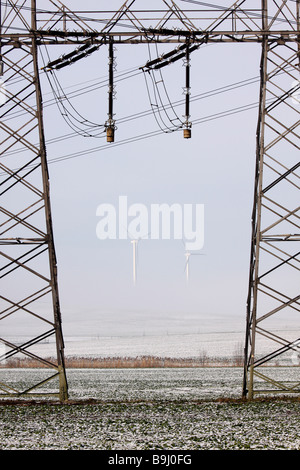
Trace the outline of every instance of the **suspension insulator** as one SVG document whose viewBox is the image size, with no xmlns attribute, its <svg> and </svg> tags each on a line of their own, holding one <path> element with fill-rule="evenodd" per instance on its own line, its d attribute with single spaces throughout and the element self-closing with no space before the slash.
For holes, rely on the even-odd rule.
<svg viewBox="0 0 300 470">
<path fill-rule="evenodd" d="M 191 129 L 187 128 L 183 130 L 183 132 L 184 138 L 189 139 L 187 138 L 191 138 Z"/>
<path fill-rule="evenodd" d="M 106 131 L 107 137 L 107 142 L 114 142 L 114 134 L 115 130 L 114 127 L 110 127 L 112 126 L 108 127 L 107 127 Z"/>
</svg>

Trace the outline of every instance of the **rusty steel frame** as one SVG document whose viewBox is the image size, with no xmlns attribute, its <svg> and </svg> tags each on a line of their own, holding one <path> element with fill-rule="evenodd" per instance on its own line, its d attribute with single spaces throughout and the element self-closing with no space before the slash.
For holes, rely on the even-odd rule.
<svg viewBox="0 0 300 470">
<path fill-rule="evenodd" d="M 1 273 L 2 278 L 14 280 L 15 272 L 24 271 L 31 276 L 30 292 L 20 297 L 17 290 L 10 296 L 1 294 L 0 321 L 20 311 L 50 328 L 20 345 L 1 338 L 1 341 L 9 351 L 1 356 L 3 360 L 20 353 L 37 360 L 43 365 L 54 370 L 54 374 L 23 390 L 16 390 L 8 384 L 0 384 L 4 396 L 27 396 L 53 378 L 58 378 L 60 400 L 66 400 L 68 396 L 57 279 L 57 268 L 54 246 L 41 91 L 38 66 L 38 47 L 43 44 L 73 46 L 71 57 L 76 56 L 76 47 L 85 46 L 88 53 L 106 45 L 110 52 L 110 93 L 109 109 L 112 120 L 113 60 L 113 44 L 145 44 L 149 42 L 176 45 L 171 60 L 183 53 L 188 61 L 190 53 L 205 43 L 260 43 L 262 48 L 260 96 L 258 115 L 256 165 L 252 222 L 252 233 L 247 307 L 243 387 L 242 396 L 251 398 L 258 393 L 290 392 L 299 393 L 299 384 L 282 383 L 259 369 L 285 353 L 293 351 L 298 353 L 298 338 L 286 338 L 270 327 L 261 328 L 262 321 L 267 323 L 275 317 L 290 311 L 299 313 L 300 299 L 297 281 L 299 273 L 299 207 L 294 207 L 299 197 L 298 168 L 299 135 L 297 129 L 299 122 L 299 103 L 292 98 L 299 89 L 299 43 L 300 33 L 299 16 L 300 0 L 289 2 L 285 0 L 257 0 L 256 10 L 250 0 L 235 1 L 229 9 L 180 10 L 173 0 L 162 0 L 163 10 L 134 10 L 135 0 L 126 0 L 118 11 L 73 12 L 59 0 L 47 0 L 48 9 L 37 8 L 36 0 L 8 1 L 0 33 L 0 58 L 4 68 L 5 83 L 13 85 L 7 93 L 7 101 L 0 106 L 1 114 L 0 128 L 5 137 L 1 139 L 1 169 L 5 175 L 1 182 L 1 193 L 7 198 L 7 206 L 0 209 L 4 218 L 0 225 L 0 243 L 3 247 Z M 52 336 L 56 339 L 56 359 L 43 358 L 29 351 L 30 347 Z M 51 318 L 32 306 L 45 295 L 52 298 Z M 270 339 L 270 350 L 259 352 L 258 336 Z M 9 157 L 12 148 L 20 150 L 21 159 L 17 162 Z M 47 255 L 46 274 L 42 269 L 38 258 Z M 18 198 L 18 208 L 11 209 L 13 198 Z M 22 122 L 18 116 L 18 110 L 26 111 Z M 28 202 L 18 195 L 29 194 Z M 164 66 L 164 56 L 160 56 L 160 67 Z M 67 57 L 62 56 L 60 60 L 67 63 Z"/>
</svg>

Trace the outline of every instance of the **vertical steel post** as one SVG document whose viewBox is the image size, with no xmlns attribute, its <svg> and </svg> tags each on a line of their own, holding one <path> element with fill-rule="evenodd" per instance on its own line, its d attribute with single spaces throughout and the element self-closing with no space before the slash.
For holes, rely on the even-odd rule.
<svg viewBox="0 0 300 470">
<path fill-rule="evenodd" d="M 244 396 L 248 393 L 249 398 L 253 399 L 253 378 L 255 351 L 255 344 L 256 334 L 255 330 L 256 322 L 258 294 L 258 276 L 260 245 L 261 215 L 261 205 L 263 169 L 264 143 L 264 116 L 266 93 L 267 50 L 268 46 L 268 38 L 265 34 L 262 41 L 262 48 L 260 70 L 259 112 L 256 139 L 256 163 L 255 178 L 254 199 L 252 215 L 252 234 L 251 249 L 250 270 L 249 289 L 247 303 L 247 315 L 244 376 L 243 391 Z M 262 0 L 262 30 L 267 32 L 267 0 Z M 247 367 L 249 367 L 249 383 L 247 379 Z M 248 361 L 249 343 L 250 345 L 250 356 Z"/>
<path fill-rule="evenodd" d="M 5 66 L 6 99 L 0 103 L 0 127 L 1 131 L 0 150 L 0 164 L 1 174 L 0 189 L 1 201 L 0 246 L 0 276 L 1 280 L 0 309 L 1 332 L 0 343 L 4 348 L 0 355 L 0 361 L 13 360 L 32 360 L 34 365 L 39 366 L 43 378 L 33 379 L 24 373 L 23 386 L 13 387 L 0 379 L 0 395 L 21 397 L 56 395 L 62 401 L 67 400 L 68 396 L 60 306 L 58 290 L 56 257 L 55 253 L 49 190 L 49 180 L 44 132 L 42 97 L 39 75 L 36 32 L 36 0 L 31 0 L 25 9 L 15 14 L 13 5 L 7 5 L 6 14 L 10 27 L 19 22 L 28 27 L 27 37 L 23 40 L 16 39 L 8 43 L 2 40 L 2 56 Z M 41 344 L 51 338 L 51 351 L 45 357 Z M 52 387 L 39 391 L 51 382 L 58 385 L 58 391 Z M 22 330 L 24 324 L 30 339 L 23 337 Z M 8 26 L 2 17 L 2 31 Z"/>
<path fill-rule="evenodd" d="M 36 92 L 37 114 L 38 123 L 41 166 L 42 176 L 44 192 L 45 212 L 47 231 L 48 250 L 52 292 L 54 320 L 55 328 L 56 343 L 59 378 L 59 388 L 60 400 L 64 401 L 68 399 L 66 372 L 65 371 L 64 344 L 62 331 L 61 316 L 57 276 L 57 262 L 54 244 L 50 196 L 49 179 L 44 131 L 42 98 L 39 74 L 37 48 L 35 35 L 33 35 L 32 42 L 32 51 Z M 32 20 L 31 24 L 33 32 L 37 30 L 36 19 L 36 0 L 31 0 L 31 10 Z"/>
</svg>

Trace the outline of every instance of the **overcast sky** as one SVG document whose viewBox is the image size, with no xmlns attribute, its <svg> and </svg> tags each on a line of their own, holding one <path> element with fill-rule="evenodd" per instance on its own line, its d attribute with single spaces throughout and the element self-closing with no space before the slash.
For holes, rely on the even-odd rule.
<svg viewBox="0 0 300 470">
<path fill-rule="evenodd" d="M 255 104 L 258 100 L 260 49 L 258 45 L 238 44 L 204 45 L 191 55 L 191 107 L 192 139 L 184 139 L 182 130 L 163 134 L 152 113 L 124 122 L 124 118 L 151 110 L 144 73 L 138 69 L 149 60 L 149 47 L 140 45 L 116 45 L 116 77 L 122 77 L 116 84 L 115 116 L 117 128 L 114 145 L 107 143 L 105 138 L 85 137 L 78 135 L 53 145 L 51 139 L 72 132 L 56 105 L 45 105 L 52 97 L 48 78 L 41 74 L 45 106 L 45 122 L 51 186 L 51 195 L 63 320 L 65 334 L 124 334 L 131 331 L 137 334 L 188 332 L 219 329 L 244 329 L 245 321 L 250 245 L 251 214 L 253 194 L 257 108 L 253 107 L 227 116 L 215 118 L 220 113 Z M 133 257 L 131 239 L 99 240 L 96 235 L 97 207 L 104 203 L 112 204 L 118 212 L 119 196 L 126 196 L 129 204 L 141 203 L 150 210 L 151 204 L 204 204 L 204 245 L 200 256 L 190 257 L 189 285 L 186 284 L 184 245 L 180 240 L 141 240 L 138 249 L 137 284 L 133 285 Z M 108 49 L 104 47 L 89 57 L 55 73 L 66 94 L 85 88 L 83 92 L 72 95 L 73 114 L 78 113 L 94 123 L 105 124 L 108 110 L 107 91 Z M 164 103 L 181 101 L 184 97 L 185 75 L 184 62 L 180 61 L 162 69 L 162 77 L 157 74 L 158 82 L 163 77 L 166 94 L 160 94 Z M 42 60 L 55 59 L 63 52 L 60 47 L 41 48 Z M 159 46 L 150 48 L 151 57 L 173 48 Z M 218 89 L 249 80 L 244 86 L 225 91 Z M 184 114 L 184 102 L 174 108 L 181 119 Z M 127 139 L 143 136 L 135 141 L 126 143 Z M 73 157 L 66 159 L 57 159 L 66 155 Z"/>
<path fill-rule="evenodd" d="M 255 44 L 207 44 L 191 54 L 191 107 L 192 139 L 184 139 L 182 129 L 167 133 L 162 131 L 151 109 L 153 101 L 151 76 L 139 70 L 149 59 L 173 49 L 174 45 L 163 46 L 125 45 L 116 45 L 115 92 L 114 110 L 117 129 L 114 143 L 107 143 L 105 136 L 89 137 L 81 135 L 89 122 L 99 124 L 92 129 L 92 135 L 102 132 L 108 111 L 108 47 L 102 46 L 98 51 L 76 63 L 50 74 L 41 71 L 41 78 L 55 243 L 58 262 L 58 274 L 64 335 L 105 335 L 187 333 L 210 331 L 242 331 L 245 327 L 254 179 L 256 129 L 258 113 L 260 46 Z M 190 257 L 188 286 L 186 280 L 184 245 L 181 240 L 141 239 L 138 248 L 137 283 L 133 284 L 133 247 L 130 239 L 99 240 L 95 231 L 98 223 L 97 209 L 100 204 L 111 204 L 118 211 L 119 196 L 127 197 L 128 205 L 141 204 L 150 210 L 152 204 L 190 204 L 204 206 L 204 244 L 200 255 Z M 184 105 L 185 69 L 181 60 L 162 69 L 156 75 L 157 91 L 165 106 L 172 102 L 173 108 L 167 107 L 168 114 L 160 113 L 165 125 L 172 127 L 178 120 L 168 121 L 168 117 L 183 119 Z M 73 51 L 73 46 L 49 46 L 40 48 L 40 67 L 64 53 Z M 57 105 L 53 99 L 53 92 L 59 85 L 68 98 Z M 85 8 L 96 9 L 99 2 L 88 1 Z M 187 3 L 179 1 L 181 8 L 187 7 Z M 74 8 L 78 3 L 65 1 Z M 79 132 L 74 134 L 75 123 Z"/>
</svg>

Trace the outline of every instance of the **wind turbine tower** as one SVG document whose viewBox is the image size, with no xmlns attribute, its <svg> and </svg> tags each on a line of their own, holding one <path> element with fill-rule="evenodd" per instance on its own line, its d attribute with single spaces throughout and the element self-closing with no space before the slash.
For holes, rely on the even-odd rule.
<svg viewBox="0 0 300 470">
<path fill-rule="evenodd" d="M 204 254 L 205 253 L 193 252 L 195 251 L 190 251 L 185 248 L 184 255 L 185 253 L 186 262 L 185 267 L 186 279 L 187 285 L 189 282 L 190 272 L 189 267 L 190 261 L 190 257 L 193 256 L 197 255 L 198 256 L 203 256 Z M 184 243 L 184 247 L 186 247 L 185 243 L 183 242 Z"/>
<path fill-rule="evenodd" d="M 135 239 L 133 240 L 131 240 L 131 242 L 133 246 L 133 282 L 134 286 L 136 285 L 137 275 L 137 257 L 138 241 L 140 240 Z"/>
<path fill-rule="evenodd" d="M 186 275 L 186 281 L 188 285 L 189 282 L 189 262 L 191 254 L 189 251 L 185 251 L 186 263 L 185 267 Z"/>
</svg>

